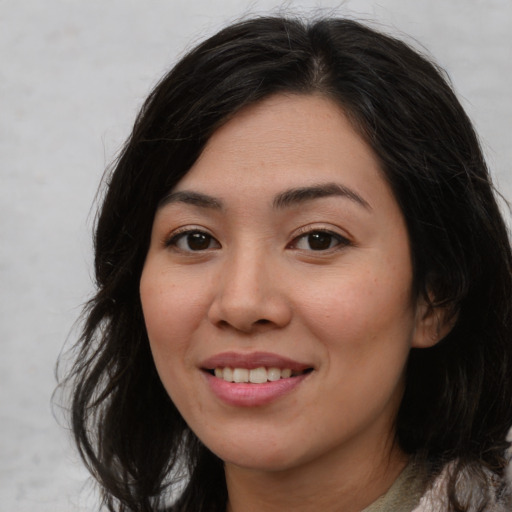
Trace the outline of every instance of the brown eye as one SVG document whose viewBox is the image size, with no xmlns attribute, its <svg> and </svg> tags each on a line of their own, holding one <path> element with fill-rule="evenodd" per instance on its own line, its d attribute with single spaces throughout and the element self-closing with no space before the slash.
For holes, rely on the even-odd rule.
<svg viewBox="0 0 512 512">
<path fill-rule="evenodd" d="M 337 246 L 345 246 L 351 244 L 348 240 L 337 234 L 326 231 L 316 230 L 299 237 L 294 241 L 293 246 L 294 248 L 302 250 L 317 251 L 325 251 L 333 248 Z"/>
<path fill-rule="evenodd" d="M 168 243 L 169 246 L 173 246 L 182 251 L 189 252 L 194 252 L 203 251 L 220 247 L 220 244 L 210 234 L 200 231 L 188 231 L 180 233 L 172 238 Z"/>
<path fill-rule="evenodd" d="M 309 234 L 307 238 L 310 249 L 315 250 L 325 250 L 330 248 L 332 243 L 334 239 L 333 236 L 327 233 L 319 232 Z"/>
</svg>

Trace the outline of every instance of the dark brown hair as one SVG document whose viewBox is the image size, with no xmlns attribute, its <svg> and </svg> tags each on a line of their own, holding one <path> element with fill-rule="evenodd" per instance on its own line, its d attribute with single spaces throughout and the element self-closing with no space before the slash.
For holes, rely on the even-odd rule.
<svg viewBox="0 0 512 512">
<path fill-rule="evenodd" d="M 308 23 L 294 19 L 273 17 L 251 19 L 228 27 L 193 49 L 160 81 L 143 106 L 128 141 L 108 177 L 95 232 L 95 269 L 97 292 L 85 308 L 83 329 L 69 381 L 73 384 L 72 427 L 82 457 L 101 486 L 109 511 L 146 511 L 163 509 L 172 486 L 183 485 L 173 510 L 190 512 L 224 510 L 227 499 L 222 462 L 204 447 L 187 426 L 160 383 L 151 356 L 139 298 L 139 284 L 157 204 L 195 162 L 212 133 L 243 107 L 276 93 L 323 94 L 339 104 L 374 151 L 406 219 L 411 244 L 416 291 L 431 301 L 431 307 L 446 307 L 459 317 L 451 333 L 432 349 L 412 349 L 407 370 L 406 390 L 397 419 L 397 441 L 404 451 L 439 468 L 454 460 L 456 471 L 474 474 L 477 483 L 485 487 L 485 470 L 501 478 L 505 465 L 506 433 L 512 422 L 512 306 L 511 251 L 508 237 L 474 129 L 441 70 L 409 45 L 353 21 L 326 18 Z M 469 507 L 458 494 L 454 477 L 449 487 L 451 511 L 466 511 Z"/>
</svg>

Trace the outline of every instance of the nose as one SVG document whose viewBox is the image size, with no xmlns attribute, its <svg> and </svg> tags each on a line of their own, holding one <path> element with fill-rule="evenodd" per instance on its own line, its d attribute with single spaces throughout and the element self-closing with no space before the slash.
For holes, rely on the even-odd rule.
<svg viewBox="0 0 512 512">
<path fill-rule="evenodd" d="M 267 330 L 285 327 L 291 321 L 292 313 L 291 307 L 287 298 L 286 287 L 283 281 L 283 277 L 275 263 L 262 250 L 257 253 L 250 251 L 239 251 L 231 257 L 225 260 L 217 278 L 215 294 L 208 312 L 209 321 L 221 328 L 231 328 L 244 333 L 262 332 Z"/>
</svg>

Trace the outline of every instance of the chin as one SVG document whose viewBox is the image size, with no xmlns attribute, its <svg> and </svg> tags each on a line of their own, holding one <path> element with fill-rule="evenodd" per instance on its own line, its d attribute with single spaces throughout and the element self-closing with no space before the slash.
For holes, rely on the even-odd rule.
<svg viewBox="0 0 512 512">
<path fill-rule="evenodd" d="M 258 453 L 253 454 L 247 453 L 242 456 L 238 455 L 223 459 L 226 464 L 235 466 L 244 470 L 268 473 L 285 471 L 292 469 L 298 465 L 298 461 L 284 456 L 277 456 L 273 453 L 265 454 Z"/>
<path fill-rule="evenodd" d="M 299 457 L 296 450 L 291 450 L 291 447 L 281 446 L 281 449 L 276 449 L 277 444 L 274 442 L 263 442 L 253 440 L 244 442 L 233 442 L 228 446 L 208 446 L 213 453 L 227 464 L 230 464 L 247 470 L 251 470 L 269 472 L 286 470 L 300 464 Z"/>
</svg>

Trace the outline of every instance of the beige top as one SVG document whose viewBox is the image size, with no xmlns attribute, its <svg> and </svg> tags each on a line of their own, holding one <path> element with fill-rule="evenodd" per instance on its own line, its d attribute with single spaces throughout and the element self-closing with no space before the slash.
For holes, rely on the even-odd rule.
<svg viewBox="0 0 512 512">
<path fill-rule="evenodd" d="M 416 464 L 410 462 L 400 474 L 388 491 L 369 506 L 361 512 L 411 512 L 417 507 L 425 490 L 425 472 L 418 468 Z"/>
<path fill-rule="evenodd" d="M 445 512 L 450 509 L 446 501 L 446 488 L 448 467 L 446 467 L 436 479 L 432 485 L 427 485 L 428 469 L 411 461 L 402 472 L 387 492 L 361 512 Z M 459 478 L 459 488 L 461 497 L 469 504 L 468 512 L 475 512 L 484 510 L 486 512 L 512 512 L 512 491 L 509 487 L 508 492 L 500 498 L 496 495 L 495 481 L 489 476 L 489 486 L 483 494 L 482 489 L 473 483 L 468 475 L 461 474 Z M 483 498 L 489 494 L 490 501 L 484 506 Z"/>
</svg>

